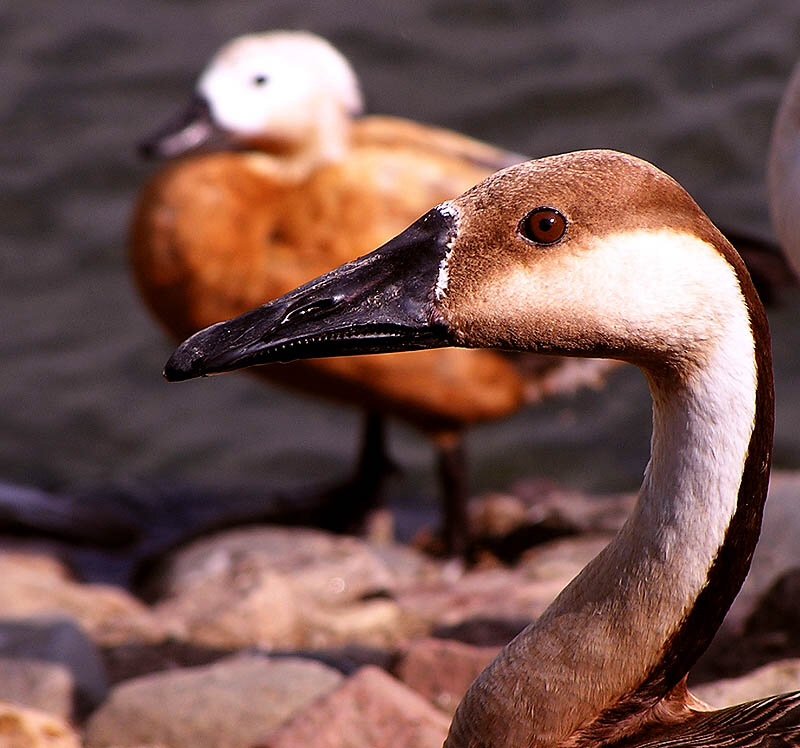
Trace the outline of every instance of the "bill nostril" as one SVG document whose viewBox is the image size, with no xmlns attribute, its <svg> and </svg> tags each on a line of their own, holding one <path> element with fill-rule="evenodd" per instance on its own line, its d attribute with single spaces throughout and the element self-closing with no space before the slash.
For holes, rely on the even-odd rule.
<svg viewBox="0 0 800 748">
<path fill-rule="evenodd" d="M 318 314 L 329 310 L 335 307 L 341 300 L 342 296 L 334 296 L 326 298 L 317 299 L 310 301 L 301 301 L 290 306 L 281 319 L 279 324 L 282 325 L 300 318 L 312 318 Z"/>
</svg>

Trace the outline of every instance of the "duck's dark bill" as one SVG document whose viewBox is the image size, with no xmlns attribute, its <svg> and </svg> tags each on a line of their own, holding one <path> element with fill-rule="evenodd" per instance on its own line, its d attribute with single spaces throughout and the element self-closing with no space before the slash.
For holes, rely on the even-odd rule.
<svg viewBox="0 0 800 748">
<path fill-rule="evenodd" d="M 231 134 L 217 125 L 214 121 L 207 101 L 199 96 L 194 96 L 183 111 L 144 140 L 139 143 L 138 149 L 141 156 L 150 159 L 167 159 L 200 150 L 229 147 L 233 145 Z"/>
<path fill-rule="evenodd" d="M 232 320 L 209 327 L 195 334 L 179 346 L 165 366 L 164 375 L 169 381 L 178 381 L 260 364 L 310 358 L 380 353 L 442 347 L 456 344 L 448 329 L 437 316 L 433 303 L 439 268 L 454 230 L 452 218 L 433 209 L 397 237 L 365 257 L 343 266 L 268 304 Z"/>
</svg>

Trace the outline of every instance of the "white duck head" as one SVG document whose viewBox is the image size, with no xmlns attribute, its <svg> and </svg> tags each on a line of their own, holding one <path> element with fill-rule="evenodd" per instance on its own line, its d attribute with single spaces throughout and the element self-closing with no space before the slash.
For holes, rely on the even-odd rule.
<svg viewBox="0 0 800 748">
<path fill-rule="evenodd" d="M 344 56 L 325 40 L 307 32 L 278 31 L 239 37 L 221 47 L 199 78 L 193 99 L 188 109 L 141 144 L 140 149 L 144 156 L 170 158 L 201 149 L 237 148 L 259 150 L 279 157 L 312 160 L 319 164 L 339 160 L 346 150 L 351 119 L 362 111 L 362 100 L 357 78 Z"/>
</svg>

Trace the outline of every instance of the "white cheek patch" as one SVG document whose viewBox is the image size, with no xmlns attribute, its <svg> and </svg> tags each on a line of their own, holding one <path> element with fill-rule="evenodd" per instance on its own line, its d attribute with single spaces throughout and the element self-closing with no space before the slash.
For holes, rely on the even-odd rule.
<svg viewBox="0 0 800 748">
<path fill-rule="evenodd" d="M 650 231 L 639 230 L 595 238 L 578 252 L 553 253 L 534 266 L 515 266 L 505 277 L 502 288 L 504 298 L 516 299 L 529 318 L 550 320 L 562 332 L 579 329 L 595 338 L 621 335 L 655 345 L 659 340 L 680 350 L 690 346 L 696 349 L 725 322 L 731 308 L 720 300 L 728 299 L 732 305 L 741 303 L 741 293 L 734 271 L 716 249 L 695 236 L 670 230 Z"/>
<path fill-rule="evenodd" d="M 455 206 L 449 200 L 437 206 L 437 210 L 444 216 L 452 219 L 454 223 L 454 228 L 447 242 L 445 254 L 440 262 L 435 290 L 435 297 L 437 301 L 442 301 L 447 293 L 449 282 L 449 265 L 458 232 L 459 218 L 459 213 Z"/>
</svg>

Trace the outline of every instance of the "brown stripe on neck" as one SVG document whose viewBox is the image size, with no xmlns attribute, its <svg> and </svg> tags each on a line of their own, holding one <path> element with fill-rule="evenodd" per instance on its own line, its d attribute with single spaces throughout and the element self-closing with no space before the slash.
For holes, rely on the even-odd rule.
<svg viewBox="0 0 800 748">
<path fill-rule="evenodd" d="M 756 398 L 755 419 L 737 498 L 737 506 L 717 554 L 708 572 L 707 581 L 689 612 L 664 646 L 662 658 L 638 687 L 600 715 L 576 735 L 570 744 L 576 746 L 595 746 L 617 740 L 642 725 L 642 714 L 654 710 L 677 689 L 693 665 L 710 644 L 747 576 L 759 535 L 769 482 L 774 428 L 774 389 L 769 328 L 765 311 L 742 259 L 729 243 L 716 232 L 713 244 L 735 270 L 747 306 L 753 338 L 756 363 Z"/>
</svg>

